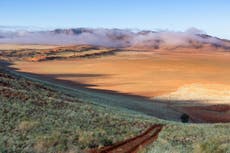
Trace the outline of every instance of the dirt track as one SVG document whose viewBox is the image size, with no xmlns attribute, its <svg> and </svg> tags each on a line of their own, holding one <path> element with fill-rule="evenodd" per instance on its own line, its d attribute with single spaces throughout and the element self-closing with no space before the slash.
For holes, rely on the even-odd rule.
<svg viewBox="0 0 230 153">
<path fill-rule="evenodd" d="M 119 142 L 111 146 L 99 148 L 100 149 L 94 149 L 86 151 L 88 153 L 136 153 L 141 150 L 140 149 L 149 144 L 153 142 L 157 139 L 159 132 L 162 130 L 163 126 L 164 125 L 153 125 L 143 133 L 137 136 L 126 140 L 121 142 Z"/>
</svg>

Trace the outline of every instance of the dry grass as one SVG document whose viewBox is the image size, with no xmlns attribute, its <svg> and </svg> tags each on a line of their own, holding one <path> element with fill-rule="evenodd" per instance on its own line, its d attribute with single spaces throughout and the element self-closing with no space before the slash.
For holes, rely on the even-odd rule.
<svg viewBox="0 0 230 153">
<path fill-rule="evenodd" d="M 36 127 L 39 123 L 34 121 L 21 121 L 18 126 L 18 130 L 23 131 L 28 131 Z"/>
</svg>

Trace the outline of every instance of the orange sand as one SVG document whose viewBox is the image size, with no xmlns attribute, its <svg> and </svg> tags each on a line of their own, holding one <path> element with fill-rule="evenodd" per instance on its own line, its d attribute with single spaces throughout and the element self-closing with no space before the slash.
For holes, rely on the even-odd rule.
<svg viewBox="0 0 230 153">
<path fill-rule="evenodd" d="M 58 45 L 40 45 L 36 44 L 32 45 L 31 44 L 29 45 L 28 45 L 24 44 L 26 45 L 18 44 L 0 44 L 0 50 L 9 50 L 13 49 L 11 50 L 27 49 L 47 49 L 59 47 Z"/>
<path fill-rule="evenodd" d="M 80 59 L 60 61 L 29 62 L 16 62 L 13 67 L 17 68 L 21 71 L 39 74 L 49 75 L 53 75 L 54 78 L 59 79 L 68 80 L 80 83 L 94 85 L 92 88 L 111 90 L 123 93 L 127 93 L 149 97 L 161 96 L 175 91 L 182 86 L 193 84 L 218 84 L 218 91 L 221 85 L 225 85 L 225 89 L 230 91 L 230 54 L 226 53 L 174 53 L 162 52 L 164 53 L 152 53 L 122 52 L 114 56 L 109 56 L 98 58 Z"/>
</svg>

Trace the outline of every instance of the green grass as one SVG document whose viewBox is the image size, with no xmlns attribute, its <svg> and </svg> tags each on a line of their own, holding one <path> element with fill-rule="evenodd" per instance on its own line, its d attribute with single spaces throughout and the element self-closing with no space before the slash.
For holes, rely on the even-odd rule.
<svg viewBox="0 0 230 153">
<path fill-rule="evenodd" d="M 125 139 L 134 136 L 152 124 L 152 122 L 137 115 L 132 115 L 131 118 L 129 114 L 121 112 L 112 108 L 103 107 L 80 101 L 76 98 L 43 86 L 37 83 L 32 82 L 22 78 L 12 77 L 14 78 L 1 77 L 0 81 L 4 86 L 0 87 L 1 92 L 0 101 L 0 152 L 65 152 L 70 151 L 79 152 L 84 149 L 97 147 L 111 144 Z"/>
<path fill-rule="evenodd" d="M 230 123 L 222 124 L 181 124 L 177 123 L 179 124 L 167 124 L 159 135 L 159 137 L 155 143 L 148 147 L 147 151 L 153 153 L 163 152 L 172 153 L 188 153 L 192 152 L 197 153 L 229 153 L 230 151 Z"/>
<path fill-rule="evenodd" d="M 85 149 L 109 145 L 122 140 L 135 136 L 153 124 L 160 123 L 166 124 L 159 136 L 157 141 L 143 150 L 143 152 L 156 153 L 180 153 L 192 152 L 197 153 L 201 152 L 208 153 L 225 153 L 230 152 L 230 124 L 186 124 L 161 120 L 149 116 L 124 109 L 102 105 L 95 103 L 96 99 L 84 97 L 76 91 L 56 87 L 54 88 L 46 84 L 21 77 L 1 69 L 0 74 L 0 152 L 81 152 Z"/>
</svg>

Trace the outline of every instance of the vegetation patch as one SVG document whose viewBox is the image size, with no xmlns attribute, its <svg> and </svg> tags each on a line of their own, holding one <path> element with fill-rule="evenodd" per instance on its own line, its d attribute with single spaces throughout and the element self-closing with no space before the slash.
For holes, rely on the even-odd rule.
<svg viewBox="0 0 230 153">
<path fill-rule="evenodd" d="M 76 97 L 71 96 L 43 85 L 2 71 L 0 76 L 1 84 L 5 85 L 0 87 L 0 91 L 8 91 L 6 92 L 0 92 L 0 148 L 1 152 L 65 152 L 69 151 L 80 152 L 85 149 L 109 145 L 136 135 L 138 134 L 150 126 L 153 122 L 149 119 L 145 119 L 139 115 L 131 115 L 128 113 L 121 112 L 116 109 L 98 106 L 93 104 L 81 101 Z M 16 95 L 22 95 L 27 97 L 26 99 Z"/>
<path fill-rule="evenodd" d="M 165 121 L 129 111 L 124 111 L 114 107 L 101 106 L 84 101 L 84 98 L 79 99 L 78 96 L 72 96 L 63 91 L 41 83 L 36 82 L 14 75 L 7 71 L 1 70 L 0 73 L 0 133 L 0 152 L 81 152 L 86 149 L 97 148 L 108 146 L 135 136 L 141 133 L 154 124 L 162 123 L 166 124 L 158 135 L 158 139 L 152 144 L 146 148 L 143 148 L 143 152 L 157 153 L 162 152 L 170 153 L 211 152 L 223 153 L 230 152 L 230 145 L 229 141 L 230 123 L 220 124 L 187 124 Z"/>
</svg>

